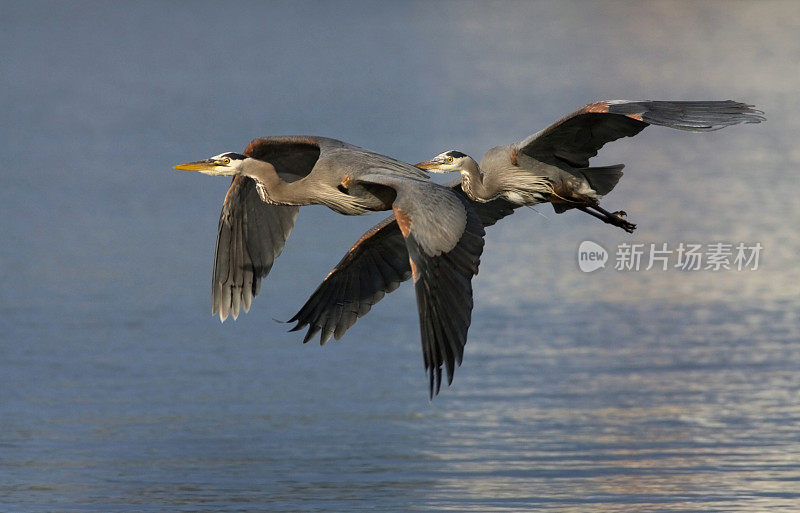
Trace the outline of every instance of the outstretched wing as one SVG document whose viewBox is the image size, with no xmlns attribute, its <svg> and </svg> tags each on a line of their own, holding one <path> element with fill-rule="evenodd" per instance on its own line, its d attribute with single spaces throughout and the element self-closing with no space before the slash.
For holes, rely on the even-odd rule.
<svg viewBox="0 0 800 513">
<path fill-rule="evenodd" d="M 515 150 L 541 160 L 549 161 L 557 159 L 579 168 L 588 167 L 590 158 L 596 156 L 599 149 L 605 144 L 620 138 L 634 136 L 650 124 L 691 131 L 710 131 L 741 123 L 758 123 L 765 119 L 760 111 L 755 110 L 752 106 L 730 100 L 722 101 L 690 101 L 682 102 L 660 101 L 638 101 L 612 100 L 589 104 L 559 120 L 547 128 L 514 145 Z"/>
<path fill-rule="evenodd" d="M 288 322 L 298 322 L 290 331 L 296 331 L 310 326 L 302 342 L 308 342 L 316 333 L 320 332 L 320 344 L 324 344 L 333 336 L 337 340 L 361 317 L 386 294 L 396 289 L 400 283 L 411 278 L 411 269 L 404 239 L 394 217 L 390 216 L 366 232 L 350 249 L 336 266 L 325 278 L 299 311 Z"/>
<path fill-rule="evenodd" d="M 442 366 L 447 368 L 448 384 L 452 382 L 455 365 L 461 363 L 473 306 L 471 279 L 477 272 L 483 245 L 484 230 L 479 218 L 464 198 L 451 190 L 431 182 L 405 179 L 377 174 L 369 174 L 358 178 L 359 181 L 387 186 L 396 190 L 396 197 L 392 205 L 395 219 L 405 241 L 416 292 L 424 363 L 429 376 L 431 398 L 439 392 L 442 376 Z"/>
<path fill-rule="evenodd" d="M 229 316 L 238 317 L 241 309 L 249 310 L 252 300 L 259 292 L 261 279 L 269 273 L 274 261 L 280 254 L 293 228 L 299 209 L 295 206 L 271 205 L 263 202 L 259 196 L 253 179 L 238 175 L 232 181 L 225 198 L 219 221 L 212 282 L 212 314 L 218 314 L 222 322 Z M 336 141 L 306 136 L 282 136 L 254 139 L 244 151 L 245 155 L 268 161 L 274 165 L 279 175 L 286 181 L 295 181 L 309 173 L 318 159 L 321 151 L 321 145 L 332 144 Z"/>
<path fill-rule="evenodd" d="M 408 249 L 417 299 L 424 363 L 429 375 L 429 388 L 431 397 L 439 392 L 442 376 L 442 366 L 446 367 L 448 384 L 452 383 L 455 364 L 461 365 L 473 304 L 471 279 L 477 273 L 484 242 L 484 230 L 478 217 L 463 198 L 455 196 L 463 203 L 466 223 L 454 247 L 445 250 L 427 243 L 429 222 L 436 219 L 426 219 L 421 223 L 417 223 L 418 219 L 426 217 L 427 213 L 410 202 L 396 201 L 393 209 Z"/>
<path fill-rule="evenodd" d="M 238 317 L 240 310 L 249 311 L 252 300 L 259 292 L 261 279 L 269 274 L 274 261 L 281 252 L 292 230 L 300 207 L 266 204 L 259 198 L 254 179 L 238 176 L 233 179 L 225 199 L 219 221 L 212 281 L 212 314 L 218 314 L 222 322 L 231 314 L 234 319 Z"/>
<path fill-rule="evenodd" d="M 371 308 L 387 294 L 395 290 L 401 282 L 410 279 L 412 274 L 406 243 L 393 214 L 369 230 L 356 242 L 316 289 L 303 306 L 289 321 L 297 323 L 290 331 L 297 331 L 309 326 L 303 342 L 310 340 L 316 333 L 320 333 L 320 343 L 324 344 L 333 336 L 337 341 L 361 317 L 367 314 Z M 511 214 L 516 206 L 504 199 L 497 199 L 487 203 L 469 202 L 478 215 L 484 227 L 491 226 L 504 217 Z M 458 180 L 451 188 L 466 199 Z"/>
</svg>

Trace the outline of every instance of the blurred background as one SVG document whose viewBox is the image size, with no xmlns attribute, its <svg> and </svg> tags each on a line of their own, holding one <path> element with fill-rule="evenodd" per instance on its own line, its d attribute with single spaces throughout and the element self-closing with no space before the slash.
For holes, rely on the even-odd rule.
<svg viewBox="0 0 800 513">
<path fill-rule="evenodd" d="M 790 511 L 797 506 L 800 475 L 800 379 L 798 150 L 800 69 L 800 5 L 794 2 L 129 2 L 0 2 L 0 153 L 0 456 L 0 506 L 10 511 L 522 511 Z M 464 363 L 451 386 L 428 402 L 413 288 L 405 285 L 373 308 L 343 339 L 320 348 L 278 321 L 290 318 L 352 243 L 384 214 L 345 218 L 321 207 L 303 207 L 294 232 L 248 314 L 224 325 L 210 315 L 210 279 L 218 216 L 229 180 L 171 170 L 174 164 L 243 149 L 255 136 L 307 133 L 333 137 L 412 163 L 453 148 L 478 158 L 492 146 L 520 140 L 584 104 L 601 99 L 740 100 L 762 109 L 769 121 L 699 135 L 656 127 L 606 146 L 592 165 L 626 163 L 625 176 L 603 203 L 610 210 L 624 209 L 639 228 L 632 236 L 575 211 L 557 215 L 546 205 L 523 209 L 488 230 Z M 762 244 L 758 270 L 616 272 L 613 252 L 620 243 L 682 243 Z M 606 268 L 587 275 L 577 268 L 577 247 L 583 240 L 595 240 L 613 254 Z"/>
</svg>

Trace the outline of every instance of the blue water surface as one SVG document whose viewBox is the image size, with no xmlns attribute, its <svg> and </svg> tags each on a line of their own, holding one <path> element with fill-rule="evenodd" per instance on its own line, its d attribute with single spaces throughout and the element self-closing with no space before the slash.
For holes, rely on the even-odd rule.
<svg viewBox="0 0 800 513">
<path fill-rule="evenodd" d="M 791 512 L 800 509 L 800 266 L 797 135 L 800 80 L 799 7 L 791 2 L 539 2 L 535 3 L 79 2 L 2 2 L 0 21 L 0 178 L 0 512 L 314 511 Z M 763 108 L 769 121 L 697 135 L 655 127 L 602 149 L 598 164 L 626 163 L 625 177 L 604 202 L 612 210 L 625 209 L 639 228 L 632 236 L 574 211 L 557 216 L 548 205 L 522 210 L 488 230 L 464 361 L 451 386 L 429 402 L 412 287 L 406 285 L 384 299 L 338 342 L 305 344 L 285 323 L 349 246 L 382 214 L 347 219 L 321 207 L 303 207 L 294 232 L 248 315 L 222 324 L 210 314 L 209 286 L 217 219 L 228 180 L 171 170 L 176 163 L 241 149 L 255 136 L 301 133 L 333 136 L 413 163 L 451 148 L 479 156 L 489 147 L 522 139 L 587 102 L 609 99 L 738 99 Z M 614 270 L 614 250 L 620 243 L 667 244 L 760 243 L 764 248 L 756 271 Z M 577 247 L 586 239 L 612 252 L 607 267 L 586 275 L 577 268 Z"/>
</svg>

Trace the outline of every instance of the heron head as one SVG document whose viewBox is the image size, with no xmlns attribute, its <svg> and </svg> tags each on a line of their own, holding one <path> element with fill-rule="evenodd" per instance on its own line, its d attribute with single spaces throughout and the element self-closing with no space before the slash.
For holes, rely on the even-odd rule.
<svg viewBox="0 0 800 513">
<path fill-rule="evenodd" d="M 461 171 L 465 168 L 465 163 L 469 160 L 473 160 L 469 156 L 459 151 L 451 150 L 440 154 L 429 160 L 417 163 L 415 166 L 421 169 L 433 172 L 442 173 Z"/>
<path fill-rule="evenodd" d="M 226 152 L 204 160 L 185 163 L 174 166 L 174 169 L 198 171 L 205 174 L 215 176 L 230 176 L 240 174 L 241 169 L 247 157 L 241 154 L 233 152 Z"/>
</svg>

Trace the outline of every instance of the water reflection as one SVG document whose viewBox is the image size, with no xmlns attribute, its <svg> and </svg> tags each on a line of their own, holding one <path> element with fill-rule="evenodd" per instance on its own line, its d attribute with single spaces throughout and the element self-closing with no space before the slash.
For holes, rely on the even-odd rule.
<svg viewBox="0 0 800 513">
<path fill-rule="evenodd" d="M 0 474 L 0 509 L 11 511 L 621 511 L 792 511 L 797 509 L 800 337 L 799 205 L 793 171 L 798 168 L 799 6 L 792 2 L 412 3 L 101 3 L 77 2 L 4 4 L 0 33 L 3 123 L 0 127 L 4 185 L 0 190 Z M 495 144 L 519 140 L 589 100 L 645 98 L 732 98 L 751 102 L 766 110 L 768 122 L 699 135 L 653 129 L 605 148 L 599 164 L 627 163 L 626 174 L 607 206 L 626 209 L 640 228 L 632 238 L 576 215 L 524 210 L 490 229 L 475 290 L 476 308 L 464 361 L 452 386 L 431 404 L 426 399 L 413 295 L 407 286 L 382 301 L 338 343 L 304 346 L 270 318 L 286 319 L 360 233 L 378 218 L 345 219 L 318 208 L 303 209 L 291 239 L 249 314 L 222 326 L 208 314 L 208 282 L 216 224 L 227 181 L 195 179 L 169 171 L 176 161 L 242 147 L 251 137 L 284 133 L 332 135 L 413 163 L 450 147 L 478 155 Z M 757 273 L 579 272 L 574 253 L 582 240 L 595 240 L 610 248 L 622 242 L 761 242 L 765 253 Z"/>
<path fill-rule="evenodd" d="M 437 486 L 436 507 L 475 511 L 513 511 L 521 508 L 560 511 L 614 511 L 648 510 L 673 511 L 750 511 L 761 508 L 791 511 L 800 495 L 787 485 L 800 479 L 797 456 L 800 448 L 790 423 L 800 415 L 800 407 L 782 392 L 776 396 L 765 391 L 779 389 L 795 395 L 800 387 L 793 364 L 799 354 L 791 331 L 773 330 L 773 338 L 759 349 L 759 362 L 753 363 L 738 347 L 756 343 L 733 325 L 686 325 L 676 329 L 665 326 L 675 312 L 662 316 L 614 308 L 615 315 L 624 315 L 633 321 L 647 319 L 653 333 L 676 332 L 674 341 L 683 343 L 680 356 L 664 357 L 678 348 L 634 354 L 614 339 L 614 331 L 594 325 L 594 339 L 565 347 L 549 338 L 547 328 L 536 344 L 542 349 L 534 356 L 527 341 L 518 335 L 516 344 L 478 344 L 489 353 L 500 347 L 490 371 L 497 381 L 490 380 L 490 394 L 480 392 L 476 382 L 460 393 L 469 411 L 454 413 L 446 418 L 470 430 L 468 439 L 447 438 L 444 447 L 432 452 L 456 475 Z M 568 338 L 578 339 L 591 323 L 567 321 L 555 328 Z M 723 355 L 724 346 L 716 345 L 717 359 L 704 362 L 702 356 L 717 338 L 733 351 Z M 774 314 L 756 309 L 745 311 L 765 324 L 773 325 Z M 719 317 L 735 318 L 739 312 L 714 308 Z M 569 362 L 546 356 L 570 353 Z M 776 480 L 768 487 L 760 486 L 767 475 Z M 546 306 L 536 305 L 538 310 L 552 313 Z M 534 327 L 530 325 L 519 330 L 523 334 Z M 442 487 L 451 501 L 441 498 Z M 680 311 L 690 317 L 691 309 Z"/>
</svg>

